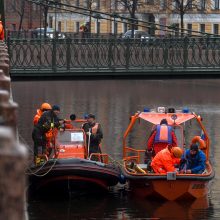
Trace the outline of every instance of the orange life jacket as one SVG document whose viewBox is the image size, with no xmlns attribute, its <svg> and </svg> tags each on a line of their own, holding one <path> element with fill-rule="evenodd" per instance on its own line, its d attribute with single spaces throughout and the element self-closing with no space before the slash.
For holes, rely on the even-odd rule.
<svg viewBox="0 0 220 220">
<path fill-rule="evenodd" d="M 35 126 L 37 124 L 40 118 L 43 113 L 40 109 L 37 109 L 37 114 L 34 116 L 33 123 Z"/>
<path fill-rule="evenodd" d="M 95 124 L 92 128 L 92 134 L 96 134 L 98 129 L 98 125 L 100 124 L 96 123 Z"/>
</svg>

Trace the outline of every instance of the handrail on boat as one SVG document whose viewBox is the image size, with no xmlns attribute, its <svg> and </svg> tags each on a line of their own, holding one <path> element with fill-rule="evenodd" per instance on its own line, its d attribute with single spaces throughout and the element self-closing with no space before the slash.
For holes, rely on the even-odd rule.
<svg viewBox="0 0 220 220">
<path fill-rule="evenodd" d="M 92 157 L 96 157 L 94 158 L 98 160 L 98 162 L 101 162 L 107 164 L 109 163 L 109 156 L 107 154 L 103 153 L 91 153 L 89 159 L 92 160 Z"/>
<path fill-rule="evenodd" d="M 124 149 L 125 149 L 125 154 L 124 159 L 125 157 L 127 161 L 128 160 L 132 158 L 137 158 L 137 162 L 140 163 L 140 154 L 145 152 L 145 150 L 136 149 L 129 147 L 126 146 Z M 133 152 L 137 153 L 137 156 L 126 156 L 127 151 L 128 152 Z"/>
</svg>

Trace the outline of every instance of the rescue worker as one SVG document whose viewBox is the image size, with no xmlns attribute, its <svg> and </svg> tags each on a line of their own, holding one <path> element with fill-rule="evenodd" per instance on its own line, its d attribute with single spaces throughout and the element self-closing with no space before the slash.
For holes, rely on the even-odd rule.
<svg viewBox="0 0 220 220">
<path fill-rule="evenodd" d="M 5 36 L 4 32 L 4 28 L 1 20 L 0 22 L 0 40 L 4 40 L 5 37 L 4 34 Z"/>
<path fill-rule="evenodd" d="M 41 109 L 37 109 L 37 112 L 35 116 L 34 117 L 33 122 L 35 126 L 38 122 L 38 121 L 43 113 L 44 112 L 52 109 L 51 105 L 48 103 L 43 103 L 40 108 Z"/>
<path fill-rule="evenodd" d="M 87 122 L 83 124 L 82 128 L 85 132 L 86 133 L 87 143 L 89 150 L 89 155 L 92 153 L 101 153 L 100 144 L 103 137 L 102 128 L 101 130 L 101 125 L 95 121 L 95 115 L 91 114 L 88 114 L 87 118 Z"/>
<path fill-rule="evenodd" d="M 58 117 L 60 110 L 59 106 L 55 105 L 54 105 L 51 110 L 45 111 L 40 118 L 38 122 L 34 127 L 32 134 L 32 138 L 34 142 L 34 149 L 35 163 L 38 163 L 35 161 L 39 161 L 39 158 L 37 157 L 44 155 L 46 159 L 47 156 L 46 153 L 46 143 L 47 145 L 46 137 L 46 133 L 51 129 L 58 128 L 63 124 L 63 120 L 60 120 Z"/>
<path fill-rule="evenodd" d="M 181 148 L 177 147 L 173 147 L 169 145 L 164 149 L 159 152 L 156 155 L 153 159 L 151 163 L 151 166 L 155 173 L 159 173 L 161 174 L 169 172 L 177 172 L 176 169 L 176 165 L 179 165 L 180 163 L 180 159 L 182 155 L 183 152 Z"/>
<path fill-rule="evenodd" d="M 166 119 L 162 119 L 160 123 L 160 125 L 157 125 L 155 130 L 153 130 L 148 140 L 147 147 L 147 151 L 154 151 L 155 155 L 156 154 L 163 149 L 167 147 L 168 144 L 174 147 L 178 146 L 177 145 L 177 139 L 172 127 L 168 125 L 168 123 Z"/>
<path fill-rule="evenodd" d="M 204 152 L 200 150 L 197 144 L 191 144 L 190 149 L 187 149 L 183 155 L 181 159 L 181 166 L 180 164 L 181 173 L 192 174 L 201 174 L 204 172 L 206 165 L 205 166 L 206 160 L 206 156 Z"/>
</svg>

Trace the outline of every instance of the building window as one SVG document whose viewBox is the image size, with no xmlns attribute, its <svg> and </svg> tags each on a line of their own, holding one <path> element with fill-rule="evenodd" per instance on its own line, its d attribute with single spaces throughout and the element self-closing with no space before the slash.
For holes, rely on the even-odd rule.
<svg viewBox="0 0 220 220">
<path fill-rule="evenodd" d="M 79 0 L 76 0 L 75 5 L 75 6 L 79 6 Z"/>
<path fill-rule="evenodd" d="M 53 17 L 51 16 L 49 16 L 49 27 L 52 28 L 53 28 Z"/>
<path fill-rule="evenodd" d="M 193 9 L 193 1 L 189 1 L 188 4 L 188 9 L 191 10 Z"/>
<path fill-rule="evenodd" d="M 127 24 L 125 23 L 124 22 L 122 27 L 123 33 L 127 32 L 128 28 Z"/>
<path fill-rule="evenodd" d="M 75 32 L 78 33 L 79 33 L 80 26 L 80 22 L 75 22 Z"/>
<path fill-rule="evenodd" d="M 115 23 L 113 20 L 112 25 L 112 34 L 117 34 L 118 25 L 117 20 Z"/>
<path fill-rule="evenodd" d="M 61 21 L 58 21 L 58 31 L 61 32 Z"/>
<path fill-rule="evenodd" d="M 88 4 L 89 6 L 88 2 L 89 4 L 88 0 L 84 0 L 83 5 L 83 7 L 88 8 Z"/>
<path fill-rule="evenodd" d="M 205 32 L 205 24 L 200 24 L 200 32 L 206 33 Z"/>
<path fill-rule="evenodd" d="M 192 24 L 190 23 L 188 24 L 187 25 L 187 31 L 190 36 L 192 33 Z"/>
<path fill-rule="evenodd" d="M 167 1 L 165 0 L 161 0 L 160 3 L 160 7 L 163 11 L 164 10 L 167 8 Z"/>
<path fill-rule="evenodd" d="M 96 3 L 96 10 L 100 10 L 100 0 L 96 0 L 95 5 Z"/>
<path fill-rule="evenodd" d="M 214 24 L 213 27 L 213 33 L 214 35 L 218 35 L 219 33 L 219 24 Z"/>
<path fill-rule="evenodd" d="M 12 24 L 12 30 L 15 31 L 16 29 L 16 24 Z"/>
<path fill-rule="evenodd" d="M 154 5 L 154 0 L 145 0 L 145 4 L 146 3 L 149 5 Z"/>
<path fill-rule="evenodd" d="M 205 10 L 206 6 L 206 0 L 199 0 L 201 1 L 200 4 L 200 8 L 201 10 Z"/>
<path fill-rule="evenodd" d="M 217 10 L 219 9 L 219 0 L 214 0 L 214 9 Z"/>
<path fill-rule="evenodd" d="M 100 22 L 97 21 L 96 24 L 96 33 L 99 34 L 100 32 Z"/>
</svg>

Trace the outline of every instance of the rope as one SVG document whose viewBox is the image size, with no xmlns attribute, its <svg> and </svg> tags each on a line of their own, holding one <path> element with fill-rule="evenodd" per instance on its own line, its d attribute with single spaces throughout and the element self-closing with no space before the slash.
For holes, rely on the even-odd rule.
<svg viewBox="0 0 220 220">
<path fill-rule="evenodd" d="M 113 163 L 113 164 L 117 164 L 121 167 L 123 167 L 123 164 L 121 162 L 114 159 L 109 155 L 108 156 Z"/>
<path fill-rule="evenodd" d="M 43 174 L 37 174 L 37 172 L 31 174 L 38 177 L 42 177 L 45 176 L 52 170 L 56 163 L 58 159 L 56 159 L 58 158 L 54 159 L 54 162 L 51 166 L 48 171 Z M 43 165 L 41 168 L 42 170 L 42 168 L 48 161 L 44 164 Z M 38 169 L 38 171 L 39 171 L 39 170 Z M 30 175 L 30 174 L 29 173 L 29 175 Z"/>
<path fill-rule="evenodd" d="M 51 162 L 51 159 L 45 162 L 39 169 L 34 172 L 32 172 L 31 168 L 28 167 L 28 169 L 30 172 L 25 174 L 30 175 L 34 175 L 38 177 L 42 177 L 48 174 L 52 169 L 55 165 L 58 159 L 59 158 L 56 158 L 52 160 L 54 160 L 54 161 L 52 165 L 51 166 L 48 171 L 47 171 L 43 174 L 37 174 L 50 160 Z"/>
</svg>

